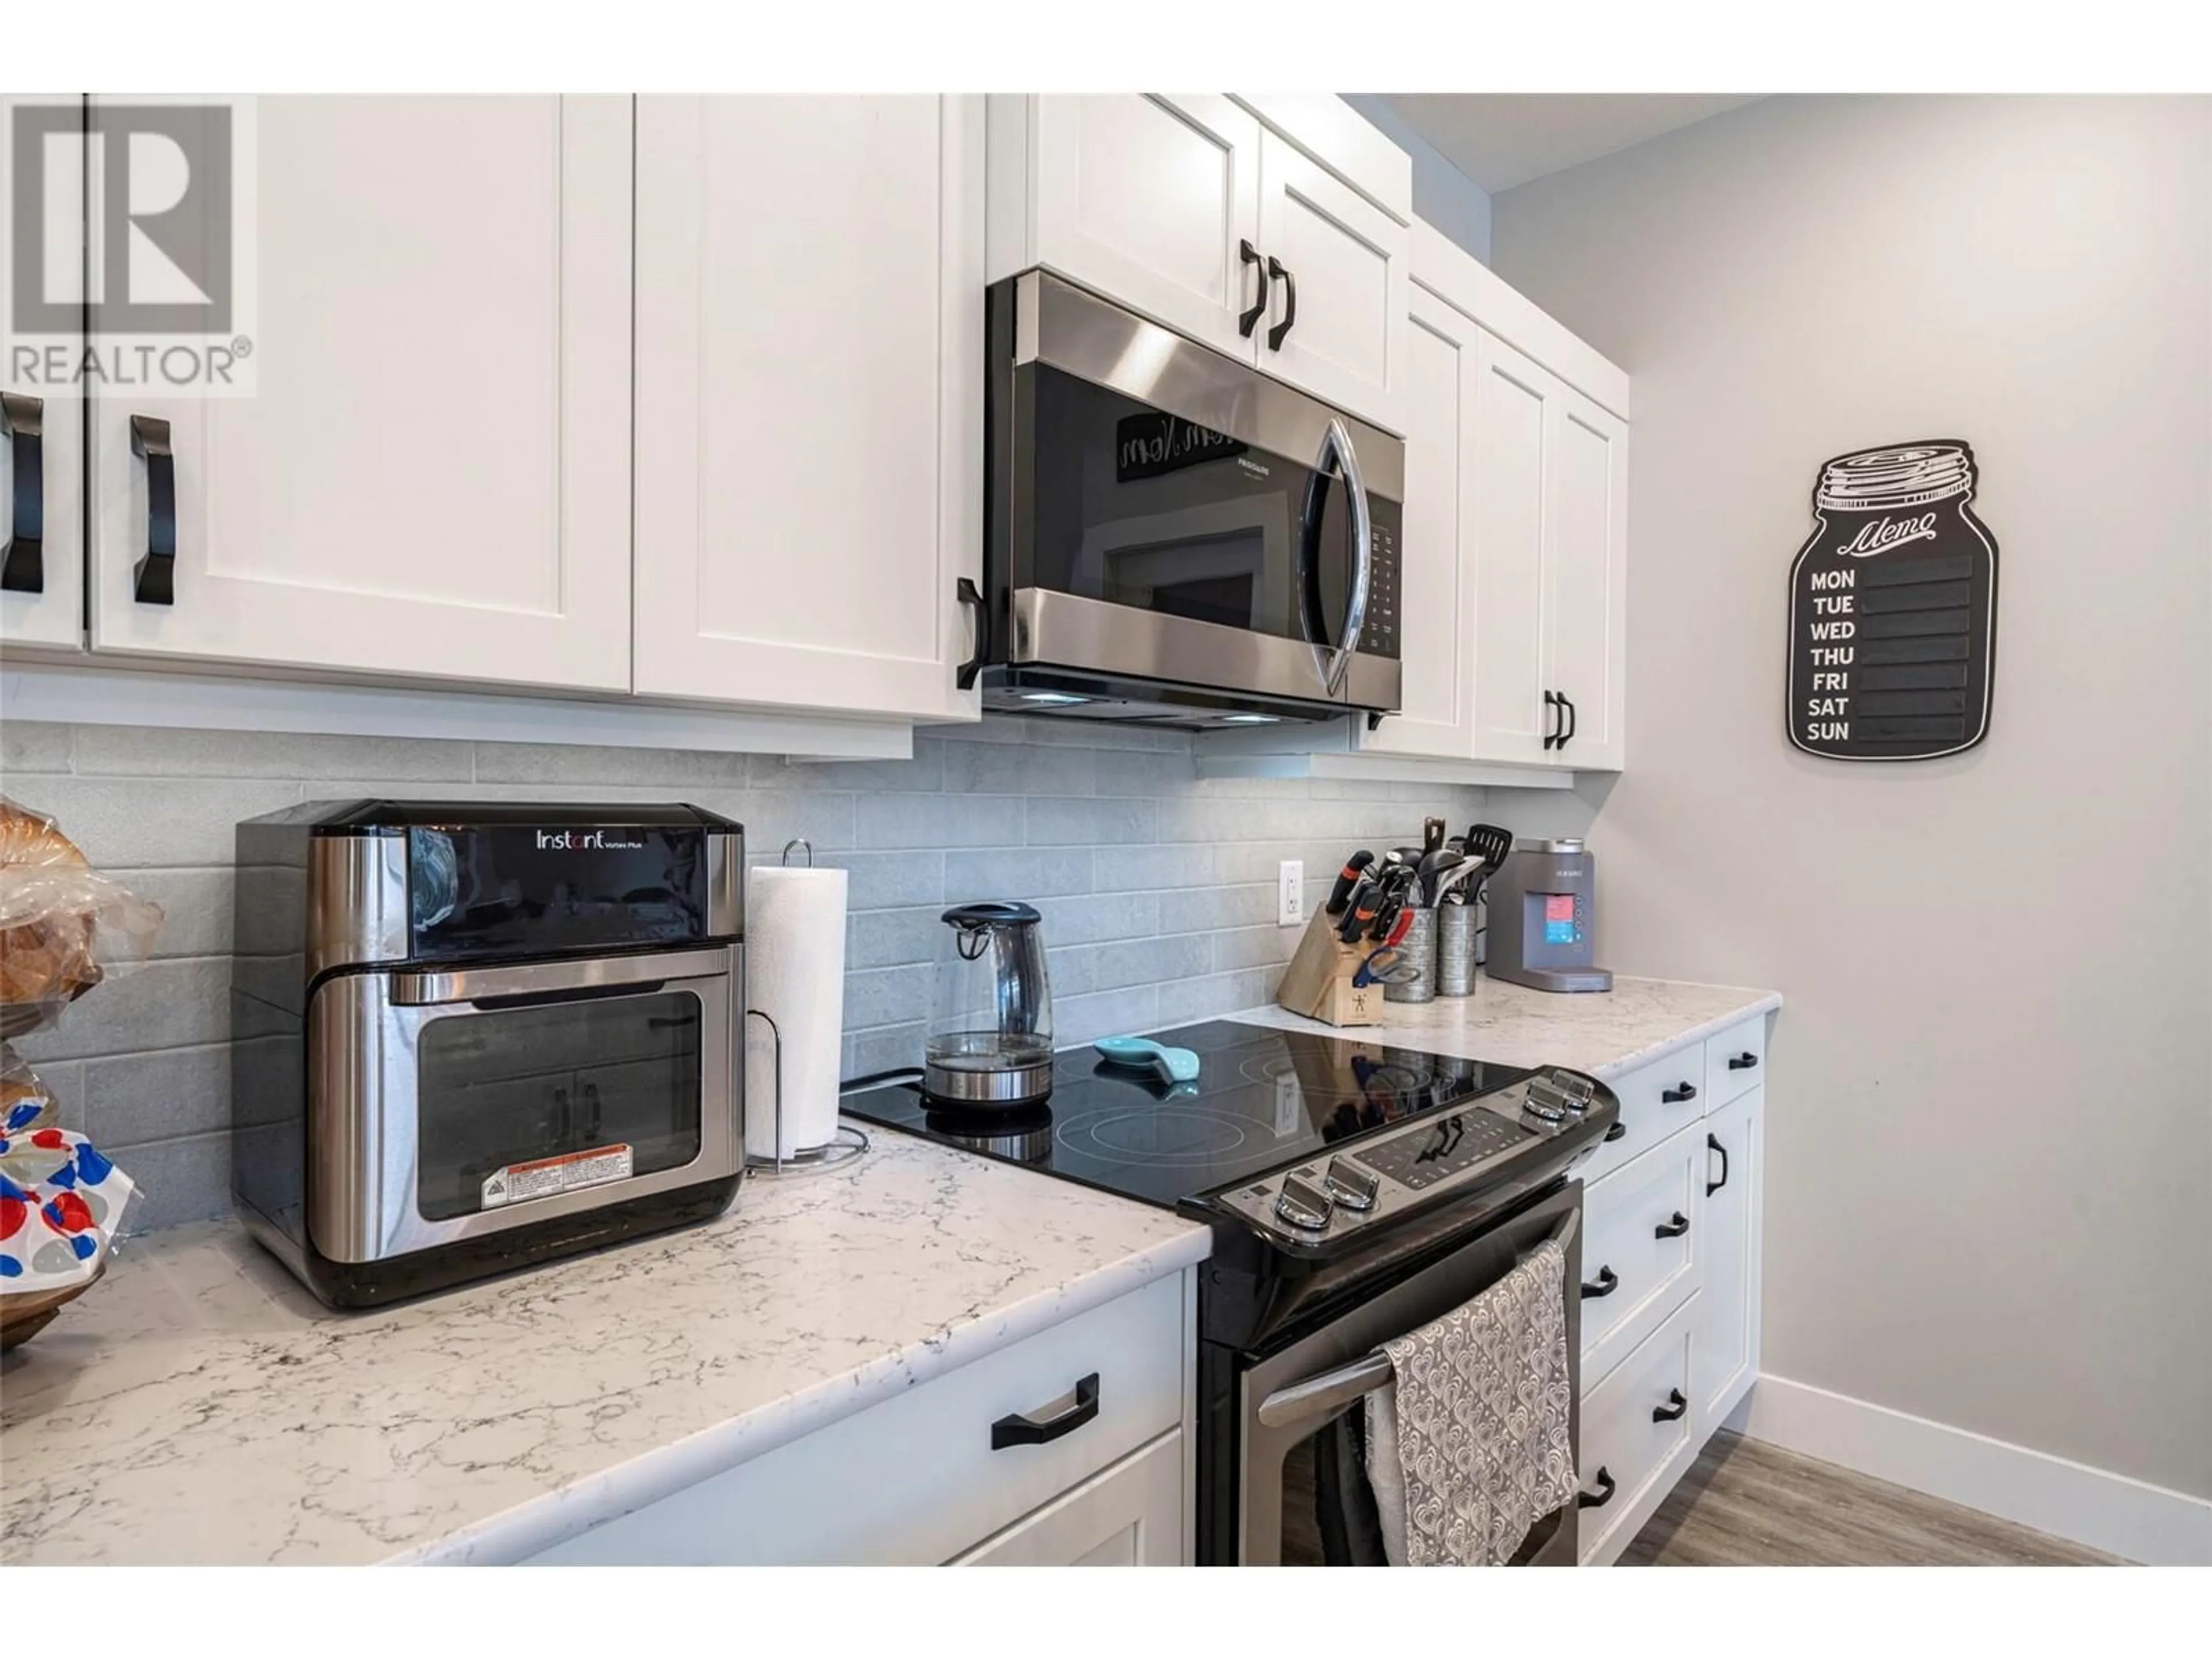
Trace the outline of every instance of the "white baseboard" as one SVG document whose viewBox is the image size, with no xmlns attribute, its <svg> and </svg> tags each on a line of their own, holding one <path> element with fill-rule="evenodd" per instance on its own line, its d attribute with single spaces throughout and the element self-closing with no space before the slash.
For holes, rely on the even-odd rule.
<svg viewBox="0 0 2212 1659">
<path fill-rule="evenodd" d="M 2152 1565 L 2212 1565 L 2212 1499 L 2201 1498 L 1769 1374 L 1764 1374 L 1725 1425 L 1762 1440 L 2136 1562 Z"/>
</svg>

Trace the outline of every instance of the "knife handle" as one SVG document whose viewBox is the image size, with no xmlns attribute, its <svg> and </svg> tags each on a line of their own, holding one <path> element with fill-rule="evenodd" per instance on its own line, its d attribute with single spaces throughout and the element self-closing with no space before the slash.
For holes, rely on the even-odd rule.
<svg viewBox="0 0 2212 1659">
<path fill-rule="evenodd" d="M 1371 851 L 1363 849 L 1353 854 L 1342 868 L 1325 906 L 1325 914 L 1333 916 L 1343 915 L 1362 873 L 1375 860 Z"/>
</svg>

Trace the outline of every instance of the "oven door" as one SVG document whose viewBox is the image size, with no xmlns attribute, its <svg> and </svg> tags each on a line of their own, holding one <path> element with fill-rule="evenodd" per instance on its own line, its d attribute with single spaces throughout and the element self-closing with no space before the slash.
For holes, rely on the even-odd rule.
<svg viewBox="0 0 2212 1659">
<path fill-rule="evenodd" d="M 532 964 L 343 975 L 319 987 L 309 1015 L 308 1233 L 316 1250 L 336 1262 L 367 1262 L 721 1178 L 737 1171 L 743 1139 L 731 1055 L 742 986 L 738 946 Z"/>
<path fill-rule="evenodd" d="M 1009 661 L 1317 703 L 1395 710 L 1398 702 L 1397 578 L 1403 441 L 1047 275 L 1016 278 L 1016 304 L 1030 325 L 1017 330 L 1007 479 L 1012 635 Z"/>
<path fill-rule="evenodd" d="M 1547 1237 L 1561 1237 L 1565 1242 L 1568 1364 L 1573 1387 L 1571 1440 L 1579 1456 L 1579 1316 L 1581 1182 L 1573 1181 L 1563 1190 L 1467 1241 L 1347 1313 L 1249 1365 L 1240 1378 L 1241 1447 L 1240 1564 L 1334 1565 L 1375 1559 L 1371 1535 L 1363 1542 L 1358 1505 L 1372 1504 L 1358 1467 L 1352 1414 L 1363 1414 L 1366 1395 L 1391 1380 L 1387 1364 L 1366 1364 L 1383 1343 L 1412 1332 L 1480 1295 Z M 1571 1504 L 1537 1522 L 1514 1559 L 1515 1565 L 1574 1565 L 1577 1555 L 1577 1507 Z"/>
</svg>

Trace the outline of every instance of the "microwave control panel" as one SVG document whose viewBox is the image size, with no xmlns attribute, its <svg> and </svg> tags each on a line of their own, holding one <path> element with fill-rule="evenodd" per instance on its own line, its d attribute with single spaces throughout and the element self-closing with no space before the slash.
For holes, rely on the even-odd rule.
<svg viewBox="0 0 2212 1659">
<path fill-rule="evenodd" d="M 1395 525 L 1378 514 L 1370 533 L 1371 557 L 1368 606 L 1361 630 L 1360 650 L 1391 658 L 1399 657 L 1400 560 Z"/>
</svg>

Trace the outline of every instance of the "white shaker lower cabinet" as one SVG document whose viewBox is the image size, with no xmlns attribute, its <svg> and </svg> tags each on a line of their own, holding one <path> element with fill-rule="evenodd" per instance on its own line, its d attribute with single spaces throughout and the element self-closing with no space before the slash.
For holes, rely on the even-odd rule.
<svg viewBox="0 0 2212 1659">
<path fill-rule="evenodd" d="M 1611 1081 L 1621 1103 L 1621 1133 L 1586 1164 L 1582 1295 L 1581 1559 L 1583 1565 L 1610 1565 L 1638 1534 L 1708 1439 L 1750 1390 L 1759 1374 L 1765 1057 L 1768 1015 L 1759 1014 L 1704 1042 L 1682 1045 Z"/>
<path fill-rule="evenodd" d="M 1192 1554 L 1188 1414 L 1193 1397 L 1195 1276 L 1188 1271 L 1127 1294 L 531 1557 L 538 1565 L 1188 1564 Z"/>
<path fill-rule="evenodd" d="M 1763 1091 L 1756 1089 L 1714 1110 L 1700 1127 L 1705 1159 L 1703 1313 L 1694 1376 L 1703 1421 L 1716 1427 L 1747 1395 L 1758 1373 L 1763 1173 Z"/>
<path fill-rule="evenodd" d="M 1185 1443 L 1180 1430 L 1152 1443 L 951 1563 L 955 1565 L 1172 1565 L 1182 1564 Z"/>
<path fill-rule="evenodd" d="M 117 385 L 91 403 L 91 632 L 97 651 L 219 662 L 626 692 L 629 686 L 632 103 L 627 97 L 259 97 L 256 101 L 254 395 L 165 399 Z M 94 173 L 93 262 L 100 263 L 103 173 Z M 171 533 L 173 593 L 159 581 Z M 173 501 L 173 526 L 157 525 L 156 503 Z"/>
<path fill-rule="evenodd" d="M 40 375 L 22 374 L 13 349 L 0 368 L 0 644 L 82 649 L 82 410 L 71 386 L 63 397 Z M 54 145 L 81 141 L 84 100 L 77 94 L 0 95 L 0 180 L 15 180 L 34 167 L 47 191 L 75 194 L 46 203 L 43 233 L 64 243 L 46 248 L 42 271 L 20 273 L 52 283 L 56 270 L 75 272 L 82 258 L 82 168 L 51 166 Z M 68 130 L 70 138 L 44 139 L 47 157 L 18 157 L 18 111 L 31 126 L 52 122 Z M 0 301 L 11 320 L 21 300 L 12 259 L 0 273 Z M 64 336 L 64 355 L 72 364 L 82 349 L 82 335 Z M 52 302 L 75 301 L 67 291 L 35 296 Z"/>
<path fill-rule="evenodd" d="M 959 577 L 981 575 L 984 117 L 980 98 L 955 96 L 643 97 L 637 103 L 635 690 L 647 695 L 930 719 L 973 717 L 978 700 L 953 684 L 974 627 L 955 592 Z"/>
</svg>

